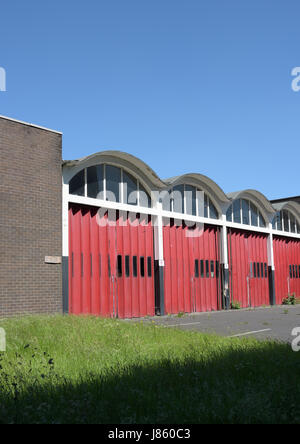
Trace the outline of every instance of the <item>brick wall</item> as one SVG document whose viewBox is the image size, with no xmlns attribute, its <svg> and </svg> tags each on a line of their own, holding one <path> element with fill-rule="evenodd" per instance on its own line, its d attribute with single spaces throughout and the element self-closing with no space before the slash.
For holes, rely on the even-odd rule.
<svg viewBox="0 0 300 444">
<path fill-rule="evenodd" d="M 62 311 L 62 275 L 61 265 L 45 264 L 45 256 L 61 256 L 62 252 L 62 187 L 61 183 L 62 143 L 62 136 L 56 133 L 20 123 L 0 118 L 0 316 L 7 316 L 24 313 L 53 313 Z"/>
</svg>

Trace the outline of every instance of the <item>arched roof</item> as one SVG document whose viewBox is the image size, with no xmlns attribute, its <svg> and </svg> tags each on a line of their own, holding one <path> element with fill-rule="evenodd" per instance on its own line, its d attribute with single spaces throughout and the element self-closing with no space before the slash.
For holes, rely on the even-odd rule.
<svg viewBox="0 0 300 444">
<path fill-rule="evenodd" d="M 144 162 L 138 158 L 130 154 L 119 151 L 102 151 L 80 159 L 71 161 L 64 161 L 63 165 L 65 170 L 67 167 L 67 173 L 65 177 L 66 182 L 69 182 L 72 177 L 84 168 L 100 163 L 111 163 L 124 168 L 132 172 L 142 180 L 151 190 L 153 186 L 159 188 L 164 187 L 164 184 L 155 172 Z"/>
<path fill-rule="evenodd" d="M 67 184 L 81 169 L 100 163 L 111 163 L 124 168 L 135 174 L 139 178 L 141 179 L 149 190 L 162 190 L 177 184 L 188 183 L 197 187 L 206 192 L 220 211 L 220 205 L 229 203 L 230 201 L 222 189 L 212 180 L 206 176 L 196 173 L 191 173 L 163 180 L 144 162 L 138 158 L 130 154 L 119 151 L 102 151 L 77 160 L 64 161 L 64 179 Z"/>
<path fill-rule="evenodd" d="M 275 211 L 272 205 L 268 199 L 260 192 L 256 190 L 250 189 L 246 189 L 248 190 L 245 190 L 229 193 L 226 195 L 233 201 L 239 199 L 244 199 L 252 201 L 259 209 L 263 215 L 267 222 L 275 213 Z"/>
<path fill-rule="evenodd" d="M 279 203 L 275 203 L 274 202 L 273 207 L 276 211 L 277 212 L 284 210 L 286 210 L 292 213 L 296 218 L 299 224 L 300 224 L 300 204 L 297 203 L 293 201 L 287 201 Z"/>
</svg>

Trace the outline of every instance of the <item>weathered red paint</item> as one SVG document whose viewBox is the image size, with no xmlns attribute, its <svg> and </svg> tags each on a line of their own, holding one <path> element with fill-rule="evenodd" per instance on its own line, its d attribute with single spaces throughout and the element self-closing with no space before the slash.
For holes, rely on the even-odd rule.
<svg viewBox="0 0 300 444">
<path fill-rule="evenodd" d="M 285 298 L 290 294 L 295 294 L 296 297 L 300 297 L 300 241 L 296 239 L 288 238 L 280 236 L 274 236 L 273 243 L 275 267 L 275 279 L 276 301 L 277 304 L 281 304 L 284 298 Z"/>
<path fill-rule="evenodd" d="M 229 265 L 230 277 L 230 287 L 231 301 L 240 303 L 241 307 L 255 307 L 269 304 L 270 300 L 269 292 L 268 263 L 267 236 L 259 233 L 240 231 L 242 230 L 228 229 L 228 236 Z"/>
<path fill-rule="evenodd" d="M 198 312 L 217 310 L 221 308 L 220 297 L 220 281 L 219 277 L 220 273 L 219 247 L 218 228 L 206 226 L 202 232 L 199 228 L 191 230 L 184 224 L 176 225 L 172 219 L 164 228 L 163 232 L 164 242 L 165 276 L 165 312 L 168 314 Z"/>
<path fill-rule="evenodd" d="M 115 222 L 108 224 L 108 214 L 104 211 L 99 215 L 97 209 L 71 204 L 69 211 L 69 298 L 70 314 L 88 314 L 124 318 L 155 315 L 154 276 L 153 238 L 153 227 L 148 216 L 131 215 L 129 221 L 127 213 L 117 212 Z M 132 272 L 136 261 L 136 274 Z"/>
</svg>

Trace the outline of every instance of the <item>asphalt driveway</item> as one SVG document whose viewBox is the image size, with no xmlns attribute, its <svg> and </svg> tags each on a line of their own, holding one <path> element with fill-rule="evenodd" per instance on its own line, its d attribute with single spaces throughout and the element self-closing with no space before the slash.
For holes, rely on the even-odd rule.
<svg viewBox="0 0 300 444">
<path fill-rule="evenodd" d="M 207 333 L 214 333 L 228 337 L 234 336 L 241 337 L 254 337 L 258 339 L 265 339 L 270 338 L 289 343 L 295 338 L 290 334 L 295 327 L 300 327 L 300 305 L 295 306 L 281 306 L 252 309 L 223 311 L 219 312 L 186 314 L 182 316 L 168 316 L 148 318 L 143 319 L 143 322 L 154 322 L 158 325 L 162 325 L 169 328 L 177 328 L 202 332 Z"/>
</svg>

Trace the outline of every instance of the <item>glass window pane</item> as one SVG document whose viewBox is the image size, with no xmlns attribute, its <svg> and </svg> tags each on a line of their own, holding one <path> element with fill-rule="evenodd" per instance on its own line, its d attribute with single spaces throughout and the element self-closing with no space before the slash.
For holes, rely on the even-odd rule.
<svg viewBox="0 0 300 444">
<path fill-rule="evenodd" d="M 198 210 L 198 216 L 203 217 L 204 217 L 204 203 L 205 199 L 204 192 L 199 190 L 197 190 L 196 195 L 197 193 Z"/>
<path fill-rule="evenodd" d="M 126 277 L 129 277 L 130 275 L 130 256 L 126 255 L 128 256 L 125 256 L 125 271 Z"/>
<path fill-rule="evenodd" d="M 200 272 L 202 279 L 204 276 L 204 260 L 201 260 L 200 263 Z"/>
<path fill-rule="evenodd" d="M 87 193 L 88 197 L 95 198 L 103 199 L 104 198 L 103 193 L 103 165 L 99 165 L 97 166 L 93 166 L 88 168 L 87 171 Z"/>
<path fill-rule="evenodd" d="M 85 175 L 84 171 L 86 170 L 83 170 L 73 177 L 69 184 L 69 193 L 75 195 L 84 196 L 85 194 Z"/>
<path fill-rule="evenodd" d="M 144 277 L 145 275 L 145 259 L 144 257 L 140 257 L 140 273 L 141 277 Z"/>
<path fill-rule="evenodd" d="M 121 174 L 121 169 L 117 167 L 109 165 L 106 165 L 106 200 L 114 202 L 120 202 L 120 194 Z"/>
<path fill-rule="evenodd" d="M 172 196 L 173 202 L 173 211 L 179 213 L 184 213 L 184 185 L 178 185 L 173 188 Z"/>
<path fill-rule="evenodd" d="M 266 225 L 263 215 L 262 216 L 261 212 L 259 212 L 259 226 L 263 228 L 267 227 L 266 226 Z"/>
<path fill-rule="evenodd" d="M 241 207 L 241 203 L 240 198 L 233 203 L 233 218 L 235 223 L 241 223 L 241 210 L 240 212 Z"/>
<path fill-rule="evenodd" d="M 291 231 L 292 233 L 296 233 L 296 220 L 294 216 L 290 213 L 289 216 L 290 214 L 290 223 Z"/>
<path fill-rule="evenodd" d="M 196 188 L 192 186 L 186 184 L 185 189 L 186 209 L 186 214 L 196 216 Z"/>
<path fill-rule="evenodd" d="M 243 199 L 242 202 L 242 223 L 246 225 L 250 225 L 249 208 L 250 210 L 249 201 Z"/>
<path fill-rule="evenodd" d="M 250 203 L 251 219 L 251 225 L 257 227 L 258 225 L 258 210 L 256 206 L 254 204 Z"/>
<path fill-rule="evenodd" d="M 133 256 L 133 277 L 137 277 L 138 273 L 137 266 L 137 256 Z"/>
<path fill-rule="evenodd" d="M 195 262 L 195 277 L 198 278 L 199 276 L 199 260 L 196 259 Z"/>
<path fill-rule="evenodd" d="M 141 183 L 139 181 L 139 205 L 143 207 L 150 208 L 151 208 L 151 199 L 147 192 Z"/>
<path fill-rule="evenodd" d="M 283 216 L 284 231 L 289 232 L 290 228 L 289 227 L 289 215 L 287 211 L 284 211 L 282 212 Z"/>
<path fill-rule="evenodd" d="M 122 257 L 123 256 L 119 255 L 117 257 L 117 273 L 118 277 L 122 277 Z"/>
<path fill-rule="evenodd" d="M 166 211 L 171 211 L 171 200 L 170 191 L 166 191 L 168 190 L 164 191 L 160 194 L 160 198 L 162 203 L 163 210 Z"/>
<path fill-rule="evenodd" d="M 281 212 L 277 212 L 275 216 L 274 222 L 275 221 L 276 228 L 278 231 L 282 231 L 282 216 Z"/>
<path fill-rule="evenodd" d="M 233 207 L 231 204 L 226 213 L 226 219 L 228 222 L 232 222 L 232 217 Z"/>
<path fill-rule="evenodd" d="M 210 199 L 209 200 L 209 210 L 210 218 L 213 219 L 218 219 L 218 213 L 216 208 Z"/>
<path fill-rule="evenodd" d="M 147 260 L 147 265 L 148 277 L 152 277 L 152 257 L 148 257 Z"/>
<path fill-rule="evenodd" d="M 206 194 L 204 197 L 204 217 L 207 218 L 208 218 L 208 214 L 209 206 L 208 196 Z"/>
<path fill-rule="evenodd" d="M 138 204 L 137 193 L 137 180 L 127 172 L 123 171 L 123 203 L 127 204 L 136 205 Z"/>
</svg>

